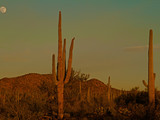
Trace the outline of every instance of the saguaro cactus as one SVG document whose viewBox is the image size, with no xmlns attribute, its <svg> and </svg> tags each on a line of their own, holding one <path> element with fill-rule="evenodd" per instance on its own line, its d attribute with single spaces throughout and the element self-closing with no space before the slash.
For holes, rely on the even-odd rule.
<svg viewBox="0 0 160 120">
<path fill-rule="evenodd" d="M 71 44 L 69 53 L 68 66 L 67 71 L 66 68 L 66 39 L 64 39 L 63 52 L 62 49 L 62 38 L 61 21 L 61 11 L 59 11 L 59 16 L 58 33 L 58 59 L 57 70 L 57 74 L 56 76 L 55 63 L 55 56 L 53 53 L 52 60 L 52 70 L 53 80 L 55 84 L 56 86 L 57 84 L 58 98 L 58 119 L 63 119 L 63 103 L 64 97 L 63 99 L 64 89 L 64 84 L 68 83 L 69 79 L 70 79 L 71 71 L 72 59 L 73 49 L 74 39 L 76 38 L 73 38 Z"/>
<path fill-rule="evenodd" d="M 87 96 L 87 100 L 89 104 L 91 99 L 90 91 L 90 87 L 88 87 Z"/>
<path fill-rule="evenodd" d="M 150 29 L 149 42 L 148 57 L 148 89 L 149 103 L 151 104 L 155 104 L 155 74 L 153 72 L 153 31 L 151 30 Z"/>
<path fill-rule="evenodd" d="M 110 80 L 110 76 L 109 75 L 108 80 L 107 89 L 108 87 L 107 96 L 108 102 L 110 105 L 111 99 L 111 91 Z"/>
<path fill-rule="evenodd" d="M 79 90 L 79 95 L 81 101 L 82 95 L 82 81 L 80 79 Z"/>
</svg>

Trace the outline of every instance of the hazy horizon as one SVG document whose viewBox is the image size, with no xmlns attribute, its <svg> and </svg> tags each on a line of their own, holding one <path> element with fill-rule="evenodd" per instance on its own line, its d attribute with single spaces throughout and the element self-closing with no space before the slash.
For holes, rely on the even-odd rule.
<svg viewBox="0 0 160 120">
<path fill-rule="evenodd" d="M 155 84 L 156 88 L 160 89 L 160 53 L 160 41 L 159 43 L 160 35 L 160 18 L 159 14 L 160 8 L 160 1 L 154 1 L 144 0 L 140 1 L 136 0 L 131 2 L 126 0 L 120 1 L 117 0 L 113 1 L 108 1 L 104 0 L 98 1 L 94 0 L 90 1 L 73 1 L 69 0 L 55 1 L 50 0 L 46 1 L 41 0 L 27 1 L 20 0 L 8 1 L 2 0 L 4 1 L 0 1 L 0 7 L 4 5 L 7 9 L 6 14 L 0 13 L 0 23 L 1 29 L 0 36 L 0 61 L 1 65 L 0 70 L 0 79 L 6 77 L 14 77 L 30 73 L 35 73 L 46 74 L 51 73 L 52 62 L 51 58 L 53 53 L 57 56 L 58 44 L 58 13 L 60 9 L 62 13 L 62 34 L 63 38 L 66 38 L 67 48 L 67 61 L 68 59 L 68 53 L 72 37 L 75 37 L 73 56 L 73 62 L 72 67 L 76 70 L 81 70 L 82 73 L 90 74 L 90 78 L 96 78 L 107 84 L 109 75 L 111 78 L 111 86 L 115 88 L 128 90 L 136 86 L 140 86 L 140 89 L 146 89 L 142 83 L 142 79 L 148 81 L 148 52 L 149 30 L 153 29 L 154 59 L 154 71 L 156 74 L 156 80 Z"/>
</svg>

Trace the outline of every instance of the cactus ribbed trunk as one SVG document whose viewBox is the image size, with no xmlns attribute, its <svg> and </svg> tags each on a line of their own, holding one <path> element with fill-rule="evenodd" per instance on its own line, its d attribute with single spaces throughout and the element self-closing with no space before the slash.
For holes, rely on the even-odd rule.
<svg viewBox="0 0 160 120">
<path fill-rule="evenodd" d="M 71 44 L 69 54 L 68 67 L 66 71 L 66 39 L 64 39 L 63 52 L 62 49 L 62 38 L 61 21 L 61 11 L 59 11 L 59 16 L 58 33 L 58 57 L 57 72 L 57 76 L 56 73 L 55 60 L 55 56 L 53 53 L 52 60 L 52 75 L 54 84 L 57 85 L 58 103 L 58 119 L 63 119 L 63 115 L 64 113 L 63 108 L 64 98 L 63 93 L 64 95 L 64 84 L 68 83 L 68 82 L 70 78 L 71 72 L 72 62 L 73 46 L 75 37 L 74 39 L 73 37 Z"/>
<path fill-rule="evenodd" d="M 63 112 L 64 114 L 63 109 L 63 103 L 64 97 L 63 99 L 64 91 L 64 85 L 65 84 L 61 83 L 57 85 L 58 97 L 58 118 L 61 119 L 63 118 Z"/>
<path fill-rule="evenodd" d="M 149 40 L 149 44 L 148 57 L 148 88 L 149 102 L 151 104 L 155 104 L 155 76 L 153 72 L 153 32 L 154 31 L 150 30 Z"/>
</svg>

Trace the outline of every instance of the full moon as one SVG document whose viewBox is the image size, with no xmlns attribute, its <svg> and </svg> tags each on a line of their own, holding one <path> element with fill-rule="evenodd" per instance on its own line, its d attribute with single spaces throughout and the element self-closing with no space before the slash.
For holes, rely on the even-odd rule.
<svg viewBox="0 0 160 120">
<path fill-rule="evenodd" d="M 6 9 L 7 11 L 6 7 L 2 6 L 1 8 L 0 6 L 0 12 L 4 14 L 5 12 L 6 14 Z"/>
</svg>

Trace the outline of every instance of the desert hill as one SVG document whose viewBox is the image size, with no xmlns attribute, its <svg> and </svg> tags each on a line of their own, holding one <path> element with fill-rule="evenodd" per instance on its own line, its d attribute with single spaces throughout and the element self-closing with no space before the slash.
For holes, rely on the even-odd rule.
<svg viewBox="0 0 160 120">
<path fill-rule="evenodd" d="M 25 91 L 32 92 L 39 90 L 38 86 L 40 86 L 44 80 L 45 81 L 48 83 L 52 84 L 52 75 L 50 74 L 42 74 L 34 73 L 30 73 L 21 76 L 10 78 L 4 78 L 0 79 L 0 89 L 11 90 L 18 90 L 22 92 L 27 92 Z M 82 81 L 81 87 L 82 95 L 84 95 L 85 96 L 88 90 L 89 87 L 91 95 L 92 96 L 107 96 L 107 85 L 106 85 L 102 82 L 99 80 L 94 78 L 86 81 Z M 66 86 L 65 88 L 68 92 L 73 90 L 74 92 L 78 92 L 75 94 L 78 94 L 80 87 L 80 80 L 71 80 Z M 113 98 L 114 98 L 120 94 L 120 90 L 113 88 L 111 88 L 112 94 L 111 94 Z"/>
<path fill-rule="evenodd" d="M 27 119 L 29 117 L 33 117 L 30 119 L 38 119 L 45 116 L 49 117 L 53 117 L 57 115 L 57 92 L 56 85 L 53 84 L 52 79 L 52 74 L 44 74 L 30 73 L 28 74 L 11 78 L 6 78 L 0 79 L 0 114 L 1 112 L 0 119 L 4 118 L 14 118 L 18 116 L 23 116 L 23 119 Z M 88 116 L 88 118 L 93 118 L 96 116 L 94 115 L 104 117 L 103 115 L 107 115 L 107 117 L 111 117 L 116 116 L 121 112 L 124 113 L 126 109 L 116 107 L 115 97 L 123 100 L 119 100 L 119 104 L 124 103 L 124 98 L 125 99 L 131 99 L 133 97 L 134 101 L 136 98 L 139 102 L 139 98 L 142 101 L 147 101 L 146 98 L 145 92 L 141 92 L 133 91 L 124 91 L 116 89 L 111 87 L 110 98 L 110 103 L 108 100 L 108 86 L 99 80 L 94 78 L 87 80 L 82 80 L 73 77 L 72 76 L 70 80 L 64 87 L 64 110 L 65 114 L 74 117 L 80 117 Z M 125 113 L 125 117 L 129 114 Z M 132 94 L 125 94 L 130 92 Z M 121 96 L 122 93 L 126 93 L 124 94 Z M 135 97 L 136 95 L 139 97 Z M 128 96 L 123 95 L 129 95 Z M 127 111 L 128 112 L 128 108 Z"/>
<path fill-rule="evenodd" d="M 51 82 L 52 80 L 51 74 L 40 74 L 34 73 L 30 73 L 28 74 L 16 77 L 10 78 L 6 78 L 0 79 L 0 89 L 16 90 L 17 89 L 23 91 L 33 91 L 37 90 L 37 86 L 39 86 L 43 80 L 44 81 Z"/>
<path fill-rule="evenodd" d="M 35 111 L 32 112 L 36 113 L 34 117 L 40 117 L 39 112 L 44 114 L 41 116 L 45 116 L 45 115 L 49 116 L 53 114 L 57 113 L 57 92 L 56 85 L 53 84 L 52 79 L 52 74 L 44 74 L 30 73 L 28 74 L 11 78 L 6 78 L 0 79 L 0 101 L 6 110 L 10 109 L 8 110 L 12 111 L 8 114 L 12 115 L 16 116 L 16 113 L 12 112 L 14 111 L 19 111 L 17 110 L 22 109 L 25 111 L 19 114 L 26 114 L 27 117 L 31 115 L 25 113 L 28 112 L 33 111 L 30 108 L 35 110 Z M 113 103 L 109 103 L 107 97 L 108 86 L 99 80 L 97 79 L 84 80 L 74 79 L 74 77 L 71 77 L 70 81 L 65 85 L 64 92 L 64 111 L 71 114 L 74 113 L 72 116 L 79 116 L 90 113 L 93 113 L 100 108 L 104 107 L 109 105 L 114 104 L 114 99 L 119 96 L 121 95 L 122 91 L 114 88 L 111 88 L 111 102 Z M 21 108 L 17 108 L 17 106 L 21 106 Z M 47 113 L 43 112 L 41 111 L 46 111 Z M 26 106 L 29 107 L 27 110 Z M 4 114 L 6 113 L 8 112 L 4 112 Z"/>
</svg>

